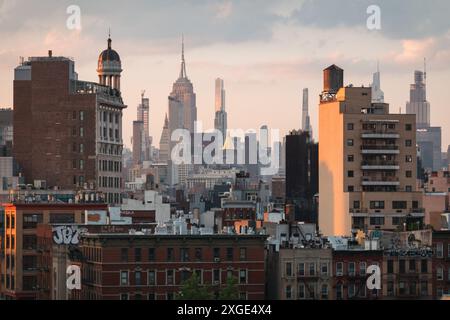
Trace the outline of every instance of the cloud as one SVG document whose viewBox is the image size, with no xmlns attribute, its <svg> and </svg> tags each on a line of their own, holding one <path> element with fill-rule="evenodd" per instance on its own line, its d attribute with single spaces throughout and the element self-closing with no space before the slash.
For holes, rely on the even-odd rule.
<svg viewBox="0 0 450 320">
<path fill-rule="evenodd" d="M 290 16 L 291 20 L 301 25 L 318 27 L 328 29 L 344 26 L 351 27 L 360 27 L 365 28 L 367 20 L 369 16 L 366 11 L 369 6 L 374 4 L 379 6 L 381 10 L 381 16 L 382 28 L 379 32 L 385 37 L 397 39 L 420 39 L 438 35 L 445 34 L 450 28 L 450 21 L 448 18 L 448 12 L 450 12 L 450 1 L 446 0 L 422 1 L 424 0 L 410 0 L 406 1 L 402 0 L 361 0 L 357 1 L 353 0 L 342 0 L 338 1 L 330 0 L 305 0 L 300 8 L 294 11 Z M 330 36 L 334 36 L 331 32 Z"/>
<path fill-rule="evenodd" d="M 232 14 L 233 10 L 233 4 L 231 1 L 227 1 L 223 3 L 217 5 L 217 12 L 216 17 L 219 19 L 225 19 L 229 17 Z"/>
</svg>

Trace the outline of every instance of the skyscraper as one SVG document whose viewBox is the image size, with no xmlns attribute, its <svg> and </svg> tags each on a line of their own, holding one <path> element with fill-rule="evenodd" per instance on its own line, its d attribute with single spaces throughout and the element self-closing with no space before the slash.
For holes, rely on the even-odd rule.
<svg viewBox="0 0 450 320">
<path fill-rule="evenodd" d="M 141 132 L 142 138 L 141 137 L 142 147 L 142 156 L 141 154 L 142 161 L 149 161 L 151 158 L 151 151 L 152 139 L 150 136 L 149 122 L 150 122 L 149 116 L 150 110 L 150 105 L 149 98 L 145 98 L 145 91 L 142 92 L 141 98 L 141 102 L 138 106 L 137 115 L 137 121 L 143 122 L 142 133 Z"/>
<path fill-rule="evenodd" d="M 308 223 L 317 223 L 318 215 L 318 208 L 315 196 L 319 192 L 318 185 L 318 144 L 312 141 L 308 132 L 296 131 L 292 131 L 286 138 L 286 199 L 287 203 L 293 205 L 295 209 L 295 214 L 296 220 Z"/>
<path fill-rule="evenodd" d="M 215 129 L 221 132 L 225 142 L 227 135 L 227 125 L 226 100 L 226 93 L 224 87 L 224 81 L 218 77 L 215 84 Z"/>
<path fill-rule="evenodd" d="M 430 104 L 427 100 L 426 93 L 426 85 L 425 80 L 426 74 L 421 71 L 415 71 L 414 77 L 415 83 L 410 85 L 410 99 L 407 103 L 406 108 L 407 114 L 415 114 L 416 118 L 417 128 L 425 128 L 430 126 Z"/>
<path fill-rule="evenodd" d="M 302 115 L 302 130 L 306 132 L 309 132 L 311 137 L 312 137 L 312 130 L 309 113 L 309 90 L 310 89 L 306 88 L 303 91 L 303 96 Z"/>
<path fill-rule="evenodd" d="M 373 82 L 371 86 L 372 88 L 372 102 L 375 103 L 384 103 L 384 93 L 381 89 L 381 76 L 379 68 L 379 65 L 377 65 L 377 72 L 373 74 Z"/>
<path fill-rule="evenodd" d="M 120 78 L 122 70 L 120 56 L 112 47 L 112 41 L 109 37 L 107 49 L 99 55 L 97 70 L 100 84 L 78 80 L 78 76 L 75 70 L 75 62 L 69 58 L 53 56 L 50 50 L 48 57 L 33 57 L 16 68 L 14 82 L 14 155 L 27 182 L 32 184 L 35 180 L 43 180 L 47 182 L 47 186 L 68 189 L 94 188 L 104 193 L 108 202 L 114 204 L 120 204 L 121 198 L 122 175 L 121 177 L 123 143 L 122 136 L 122 115 L 125 108 L 120 91 Z"/>
<path fill-rule="evenodd" d="M 381 103 L 372 103 L 371 88 L 357 87 L 345 87 L 337 88 L 334 84 L 343 83 L 343 70 L 333 67 L 325 70 L 325 91 L 321 96 L 321 102 L 319 108 L 320 139 L 319 148 L 319 221 L 320 229 L 325 235 L 334 236 L 349 235 L 352 229 L 369 230 L 375 229 L 395 230 L 404 223 L 417 225 L 423 223 L 424 215 L 422 208 L 422 193 L 416 191 L 417 161 L 416 152 L 415 116 L 410 114 L 389 114 L 389 104 Z"/>
<path fill-rule="evenodd" d="M 164 125 L 160 140 L 160 141 L 159 162 L 163 163 L 167 163 L 169 160 L 170 139 L 169 124 L 169 122 L 167 114 L 166 115 Z"/>
<path fill-rule="evenodd" d="M 143 134 L 144 130 L 144 122 L 142 121 L 134 121 L 133 124 L 133 163 L 134 165 L 138 165 L 142 164 L 143 160 L 143 142 L 144 138 Z"/>
<path fill-rule="evenodd" d="M 419 147 L 420 156 L 422 161 L 422 165 L 424 169 L 436 171 L 440 169 L 442 163 L 441 154 L 441 127 L 432 127 L 430 123 L 430 104 L 427 100 L 426 89 L 426 72 L 419 71 L 415 71 L 415 83 L 410 86 L 410 100 L 407 104 L 407 114 L 416 114 L 417 132 L 417 143 Z"/>
</svg>

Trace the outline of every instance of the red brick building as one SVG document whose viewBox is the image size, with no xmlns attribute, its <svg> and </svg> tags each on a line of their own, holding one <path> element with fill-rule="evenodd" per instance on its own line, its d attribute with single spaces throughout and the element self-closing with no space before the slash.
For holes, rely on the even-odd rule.
<svg viewBox="0 0 450 320">
<path fill-rule="evenodd" d="M 232 276 L 238 279 L 238 286 L 241 299 L 256 300 L 265 298 L 265 236 L 251 235 L 205 235 L 201 236 L 189 235 L 140 235 L 118 234 L 87 234 L 82 237 L 80 248 L 83 258 L 80 263 L 82 274 L 82 291 L 72 291 L 71 298 L 85 300 L 169 300 L 174 299 L 181 288 L 183 282 L 191 277 L 194 272 L 198 275 L 202 284 L 211 288 L 216 297 L 226 284 L 227 278 Z"/>
<path fill-rule="evenodd" d="M 432 274 L 433 280 L 433 299 L 441 299 L 443 295 L 450 295 L 450 231 L 446 231 L 437 231 L 433 232 L 433 249 L 434 253 L 433 258 L 433 270 Z"/>
<path fill-rule="evenodd" d="M 383 255 L 383 251 L 377 250 L 350 249 L 348 250 L 333 250 L 333 292 L 334 290 L 333 297 L 337 300 L 350 300 L 373 299 L 382 299 L 382 291 L 373 292 L 367 289 L 367 284 L 368 274 L 365 272 L 370 265 L 378 265 L 382 269 Z"/>
</svg>

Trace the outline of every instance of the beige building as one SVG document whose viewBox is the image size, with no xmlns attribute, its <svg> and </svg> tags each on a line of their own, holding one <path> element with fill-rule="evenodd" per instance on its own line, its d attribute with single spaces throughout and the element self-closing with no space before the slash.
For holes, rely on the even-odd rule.
<svg viewBox="0 0 450 320">
<path fill-rule="evenodd" d="M 352 229 L 381 229 L 394 230 L 401 226 L 421 225 L 424 216 L 422 205 L 422 193 L 416 191 L 416 133 L 415 115 L 389 114 L 389 105 L 384 103 L 372 103 L 371 88 L 359 87 L 343 87 L 343 70 L 334 65 L 324 71 L 326 88 L 322 95 L 319 110 L 320 133 L 319 154 L 319 183 L 320 187 L 319 224 L 322 233 L 331 236 L 349 235 Z"/>
</svg>

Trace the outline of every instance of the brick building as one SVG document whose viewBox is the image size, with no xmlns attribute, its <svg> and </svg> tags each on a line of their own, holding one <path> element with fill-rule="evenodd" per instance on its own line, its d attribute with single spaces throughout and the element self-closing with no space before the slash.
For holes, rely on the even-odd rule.
<svg viewBox="0 0 450 320">
<path fill-rule="evenodd" d="M 380 291 L 371 291 L 367 289 L 367 282 L 368 276 L 366 272 L 368 267 L 372 265 L 379 265 L 382 270 L 383 252 L 380 250 L 349 249 L 347 250 L 333 250 L 333 296 L 335 300 L 350 300 L 373 299 L 381 299 L 382 295 Z"/>
<path fill-rule="evenodd" d="M 433 249 L 434 253 L 433 260 L 433 270 L 432 274 L 433 280 L 433 299 L 440 299 L 444 295 L 450 295 L 450 231 L 446 230 L 447 231 L 437 231 L 433 232 Z"/>
<path fill-rule="evenodd" d="M 265 236 L 249 235 L 145 235 L 111 234 L 87 234 L 82 236 L 80 247 L 82 258 L 79 262 L 83 278 L 81 291 L 72 291 L 71 299 L 78 300 L 148 300 L 170 300 L 175 298 L 176 294 L 180 291 L 183 281 L 189 279 L 194 271 L 199 277 L 202 284 L 211 287 L 216 296 L 226 284 L 228 277 L 232 276 L 238 279 L 238 286 L 241 299 L 255 300 L 265 298 Z"/>
<path fill-rule="evenodd" d="M 53 224 L 58 223 L 69 224 L 80 223 L 84 222 L 84 216 L 86 211 L 107 211 L 107 205 L 92 203 L 88 204 L 48 203 L 32 203 L 16 202 L 3 205 L 5 209 L 5 229 L 4 233 L 5 245 L 5 257 L 1 260 L 0 269 L 1 278 L 0 285 L 0 295 L 6 299 L 29 300 L 34 300 L 38 298 L 39 287 L 38 286 L 38 261 L 42 256 L 42 252 L 39 251 L 37 245 L 37 228 L 39 224 Z"/>
<path fill-rule="evenodd" d="M 120 57 L 111 47 L 111 40 L 108 39 L 108 49 L 100 54 L 98 73 L 101 84 L 79 81 L 75 68 L 75 62 L 71 59 L 63 57 L 54 57 L 50 50 L 48 57 L 33 57 L 16 68 L 14 80 L 14 156 L 20 167 L 20 171 L 26 179 L 26 183 L 33 184 L 35 180 L 44 181 L 50 188 L 55 186 L 65 189 L 80 189 L 86 186 L 104 192 L 109 203 L 121 203 L 122 173 L 122 152 L 123 148 L 122 131 L 122 115 L 125 108 L 120 91 L 120 78 L 121 66 Z"/>
</svg>

